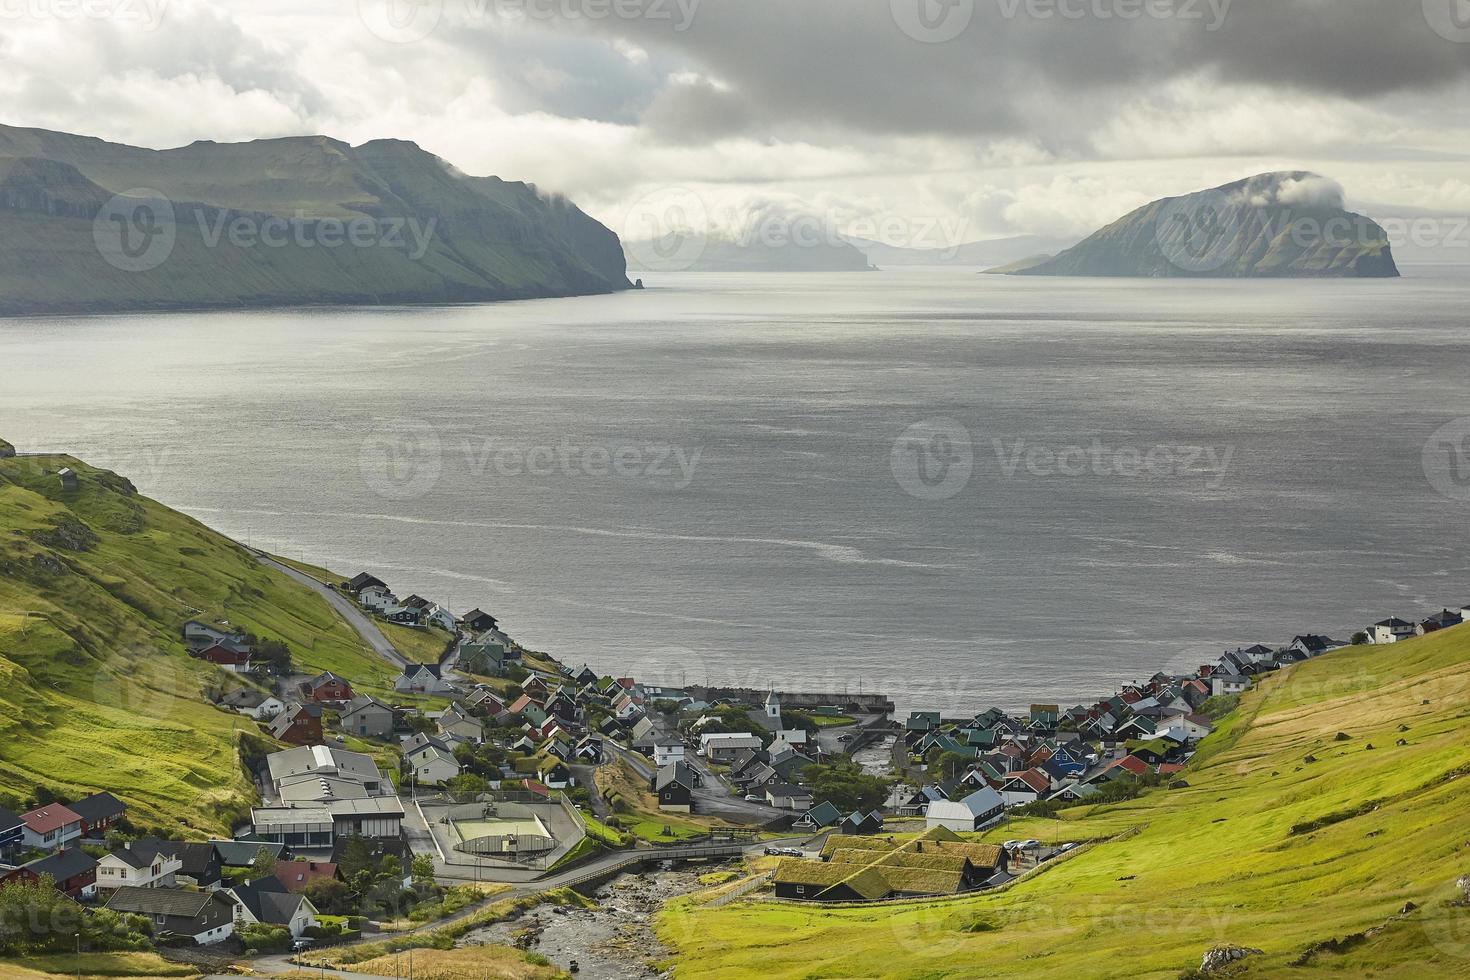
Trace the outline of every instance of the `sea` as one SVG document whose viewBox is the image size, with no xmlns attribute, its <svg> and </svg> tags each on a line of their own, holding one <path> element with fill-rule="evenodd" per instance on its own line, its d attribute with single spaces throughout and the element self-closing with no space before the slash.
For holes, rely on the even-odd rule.
<svg viewBox="0 0 1470 980">
<path fill-rule="evenodd" d="M 1095 700 L 1158 671 L 1188 671 L 1232 648 L 1315 632 L 1346 640 L 1371 621 L 1470 605 L 1465 532 L 1470 500 L 1470 278 L 1430 267 L 1391 281 L 1084 280 L 993 277 L 955 268 L 831 274 L 653 274 L 644 290 L 605 296 L 435 308 L 311 309 L 0 320 L 0 434 L 23 451 L 63 451 L 129 476 L 143 492 L 253 546 L 350 574 L 364 570 L 456 610 L 487 609 L 526 647 L 663 686 L 710 683 L 796 691 L 887 693 L 901 710 L 970 711 Z"/>
</svg>

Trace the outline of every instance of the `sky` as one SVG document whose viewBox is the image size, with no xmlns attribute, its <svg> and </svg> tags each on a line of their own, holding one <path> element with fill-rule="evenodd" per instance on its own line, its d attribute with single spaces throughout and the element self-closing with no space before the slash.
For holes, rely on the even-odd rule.
<svg viewBox="0 0 1470 980">
<path fill-rule="evenodd" d="M 567 195 L 627 238 L 651 210 L 728 230 L 806 215 L 837 231 L 921 248 L 1024 234 L 1075 238 L 1151 200 L 1270 170 L 1313 170 L 1341 183 L 1350 205 L 1410 213 L 1470 214 L 1470 0 L 207 0 L 0 0 L 0 122 L 80 133 L 151 147 L 322 133 L 353 143 L 384 137 L 410 139 L 469 173 L 525 180 Z"/>
</svg>

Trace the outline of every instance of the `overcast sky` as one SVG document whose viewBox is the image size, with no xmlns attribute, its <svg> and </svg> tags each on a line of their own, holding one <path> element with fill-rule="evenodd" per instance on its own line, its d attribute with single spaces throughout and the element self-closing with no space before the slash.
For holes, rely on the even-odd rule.
<svg viewBox="0 0 1470 980">
<path fill-rule="evenodd" d="M 1274 169 L 1312 169 L 1339 179 L 1352 203 L 1470 214 L 1470 0 L 208 0 L 0 0 L 0 119 L 11 124 L 65 130 L 158 148 L 191 142 L 324 133 L 355 143 L 386 136 L 412 139 L 468 172 L 528 180 L 565 193 L 620 232 L 646 195 L 689 194 L 719 223 L 750 212 L 806 213 L 901 244 L 934 244 L 1018 234 L 1079 235 L 1151 199 Z"/>
</svg>

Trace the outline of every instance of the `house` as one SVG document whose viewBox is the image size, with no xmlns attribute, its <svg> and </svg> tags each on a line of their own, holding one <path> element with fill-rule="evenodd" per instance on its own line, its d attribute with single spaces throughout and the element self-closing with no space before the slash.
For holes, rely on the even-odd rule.
<svg viewBox="0 0 1470 980">
<path fill-rule="evenodd" d="M 368 695 L 357 695 L 343 709 L 340 716 L 340 723 L 342 730 L 362 737 L 383 738 L 391 736 L 396 719 L 396 713 L 393 708 Z"/>
<path fill-rule="evenodd" d="M 365 589 L 374 588 L 386 590 L 388 586 L 382 580 L 368 573 L 363 572 L 353 577 L 346 585 L 347 590 L 355 594 L 361 594 Z"/>
<path fill-rule="evenodd" d="M 322 745 L 298 747 L 266 755 L 266 774 L 276 795 L 284 800 L 310 801 L 391 796 L 394 788 L 379 769 L 372 756 Z"/>
<path fill-rule="evenodd" d="M 484 633 L 498 628 L 497 618 L 477 608 L 465 614 L 460 620 L 460 624 L 465 631 L 474 634 Z"/>
<path fill-rule="evenodd" d="M 77 473 L 67 466 L 58 470 L 57 475 L 63 491 L 76 491 L 79 485 Z"/>
<path fill-rule="evenodd" d="M 233 934 L 235 918 L 234 903 L 221 892 L 201 892 L 172 889 L 123 887 L 114 892 L 107 901 L 106 908 L 113 911 L 143 916 L 151 922 L 154 938 L 173 936 L 185 937 L 200 945 L 208 945 L 225 939 Z"/>
<path fill-rule="evenodd" d="M 401 692 L 432 694 L 446 694 L 454 692 L 454 687 L 441 676 L 441 668 L 439 664 L 408 664 L 394 681 L 394 690 Z"/>
<path fill-rule="evenodd" d="M 884 821 L 880 812 L 876 809 L 865 814 L 859 811 L 855 811 L 841 821 L 839 832 L 845 835 L 856 836 L 869 835 L 878 833 L 883 829 Z"/>
<path fill-rule="evenodd" d="M 765 794 L 768 805 L 782 809 L 807 811 L 813 804 L 810 791 L 804 788 L 786 783 L 774 782 L 765 786 Z"/>
<path fill-rule="evenodd" d="M 398 607 L 398 599 L 386 585 L 370 584 L 358 593 L 359 604 L 364 608 L 383 615 L 390 610 Z"/>
<path fill-rule="evenodd" d="M 1417 625 L 1397 617 L 1391 617 L 1371 625 L 1366 631 L 1369 643 L 1377 645 L 1397 642 L 1414 637 L 1418 631 Z"/>
<path fill-rule="evenodd" d="M 48 875 L 58 891 L 75 899 L 88 899 L 96 894 L 96 874 L 97 862 L 78 847 L 63 850 L 15 868 L 0 867 L 0 886 L 15 881 L 35 882 Z"/>
<path fill-rule="evenodd" d="M 237 712 L 258 721 L 266 721 L 286 710 L 286 704 L 277 697 L 247 688 L 243 688 L 226 694 L 219 702 L 220 706 Z"/>
<path fill-rule="evenodd" d="M 1019 806 L 1035 802 L 1043 798 L 1052 788 L 1050 779 L 1039 770 L 1034 768 L 1008 775 L 1001 785 L 1001 796 L 1006 806 Z"/>
<path fill-rule="evenodd" d="M 792 826 L 815 831 L 836 825 L 844 821 L 839 809 L 829 801 L 824 801 L 811 808 L 794 822 Z"/>
<path fill-rule="evenodd" d="M 208 842 L 214 849 L 221 866 L 231 868 L 252 868 L 263 850 L 272 859 L 278 862 L 284 856 L 285 848 L 281 843 L 250 840 L 221 840 L 215 839 Z"/>
<path fill-rule="evenodd" d="M 191 620 L 184 623 L 181 630 L 183 638 L 188 646 L 194 651 L 217 645 L 223 645 L 229 647 L 244 647 L 247 637 L 243 633 L 227 630 L 196 620 Z"/>
<path fill-rule="evenodd" d="M 0 853 L 22 844 L 25 836 L 26 823 L 21 816 L 0 806 Z"/>
<path fill-rule="evenodd" d="M 412 782 L 421 785 L 439 786 L 459 775 L 462 768 L 447 743 L 438 737 L 420 734 L 404 740 L 401 748 Z"/>
<path fill-rule="evenodd" d="M 303 693 L 311 700 L 319 704 L 340 705 L 350 702 L 354 695 L 349 682 L 329 671 L 325 671 L 308 681 L 303 687 Z"/>
<path fill-rule="evenodd" d="M 943 790 L 935 784 L 930 784 L 913 791 L 899 803 L 897 809 L 900 815 L 909 816 L 923 816 L 932 802 L 948 798 Z"/>
<path fill-rule="evenodd" d="M 686 763 L 679 761 L 670 764 L 658 770 L 653 780 L 653 788 L 658 798 L 659 809 L 688 813 L 693 812 L 693 790 L 697 784 L 698 777 L 694 770 Z"/>
<path fill-rule="evenodd" d="M 204 648 L 193 655 L 198 659 L 203 660 L 230 672 L 240 674 L 252 672 L 251 653 L 248 649 L 236 649 L 217 644 Z"/>
<path fill-rule="evenodd" d="M 655 740 L 653 747 L 653 757 L 656 767 L 661 768 L 675 762 L 685 761 L 685 746 L 681 739 L 666 737 Z"/>
<path fill-rule="evenodd" d="M 52 803 L 21 815 L 24 826 L 23 843 L 29 847 L 53 850 L 60 848 L 82 836 L 82 817 L 64 805 Z"/>
<path fill-rule="evenodd" d="M 218 889 L 222 880 L 222 863 L 215 845 L 211 843 L 194 843 L 174 841 L 157 841 L 161 851 L 177 859 L 181 865 L 174 875 L 176 884 L 210 890 Z"/>
<path fill-rule="evenodd" d="M 758 750 L 763 748 L 763 743 L 759 736 L 748 733 L 725 733 L 719 734 L 701 735 L 702 754 L 713 763 L 723 763 L 731 761 L 744 750 Z"/>
<path fill-rule="evenodd" d="M 925 815 L 927 829 L 943 828 L 958 832 L 974 832 L 1004 814 L 1006 804 L 1003 797 L 995 790 L 986 785 L 959 800 L 941 800 L 930 802 Z"/>
<path fill-rule="evenodd" d="M 1294 637 L 1288 648 L 1309 657 L 1314 657 L 1346 645 L 1323 635 L 1307 634 Z"/>
<path fill-rule="evenodd" d="M 82 836 L 99 836 L 120 821 L 125 816 L 126 808 L 124 803 L 108 792 L 99 792 L 69 804 L 69 808 L 82 818 Z"/>
<path fill-rule="evenodd" d="M 278 861 L 273 870 L 274 876 L 291 892 L 301 892 L 314 881 L 339 879 L 338 864 L 306 860 Z"/>
<path fill-rule="evenodd" d="M 1249 678 L 1241 675 L 1231 674 L 1213 674 L 1210 679 L 1212 696 L 1217 697 L 1221 696 L 1239 694 L 1247 690 L 1250 684 Z"/>
<path fill-rule="evenodd" d="M 1462 624 L 1463 620 L 1461 613 L 1445 610 L 1430 617 L 1420 624 L 1419 631 L 1423 634 L 1427 634 Z"/>
<path fill-rule="evenodd" d="M 161 848 L 162 841 L 145 839 L 128 843 L 103 856 L 97 863 L 97 887 L 104 892 L 124 887 L 148 888 L 173 887 L 176 882 L 175 876 L 182 867 L 182 860 Z"/>
<path fill-rule="evenodd" d="M 575 784 L 575 780 L 570 769 L 565 764 L 557 763 L 539 773 L 540 780 L 550 789 L 565 789 Z"/>
<path fill-rule="evenodd" d="M 280 741 L 299 746 L 310 746 L 319 744 L 323 741 L 322 708 L 317 704 L 293 704 L 266 722 L 266 729 L 270 735 Z"/>
<path fill-rule="evenodd" d="M 483 723 L 471 713 L 470 709 L 459 704 L 453 704 L 439 718 L 439 729 L 441 733 L 476 743 L 484 740 Z"/>
<path fill-rule="evenodd" d="M 245 884 L 237 885 L 224 891 L 234 902 L 233 916 L 236 927 L 256 923 L 287 928 L 294 940 L 300 938 L 309 929 L 317 926 L 317 911 L 306 896 L 292 892 L 278 877 L 273 875 Z"/>
</svg>

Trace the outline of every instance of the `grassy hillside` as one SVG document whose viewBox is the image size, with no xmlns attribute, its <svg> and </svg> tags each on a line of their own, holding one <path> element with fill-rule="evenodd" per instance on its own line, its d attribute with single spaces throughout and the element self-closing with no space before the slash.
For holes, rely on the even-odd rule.
<svg viewBox="0 0 1470 980">
<path fill-rule="evenodd" d="M 1470 911 L 1456 882 L 1470 867 L 1470 625 L 1394 646 L 1354 648 L 1297 666 L 1265 681 L 1205 743 L 1180 789 L 1155 791 L 1129 803 L 1067 811 L 1065 819 L 1018 822 L 987 836 L 1099 842 L 1002 892 L 964 899 L 827 910 L 770 902 L 738 903 L 714 910 L 677 903 L 659 917 L 660 936 L 678 952 L 675 977 L 1175 977 L 1198 967 L 1206 949 L 1224 943 L 1264 950 L 1236 968 L 1245 976 L 1470 976 Z"/>
<path fill-rule="evenodd" d="M 369 689 L 387 693 L 393 673 L 316 594 L 258 563 L 243 548 L 185 516 L 136 494 L 126 480 L 68 457 L 24 457 L 0 460 L 0 693 L 0 793 L 23 801 L 39 786 L 71 796 L 106 788 L 129 803 L 136 823 L 162 825 L 182 818 L 185 830 L 197 834 L 227 832 L 230 817 L 248 804 L 250 791 L 236 757 L 236 739 L 257 729 L 248 719 L 211 708 L 200 696 L 205 684 L 222 679 L 218 670 L 188 657 L 178 631 L 187 618 L 225 618 L 239 628 L 288 643 L 300 671 L 332 669 Z M 68 465 L 80 474 L 79 490 L 64 492 L 54 472 Z"/>
</svg>

